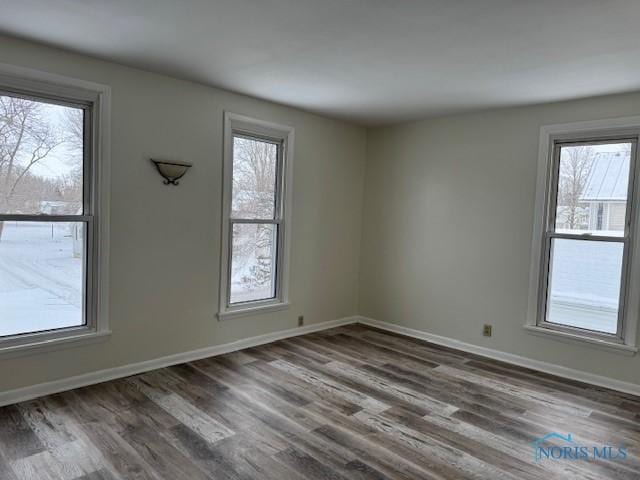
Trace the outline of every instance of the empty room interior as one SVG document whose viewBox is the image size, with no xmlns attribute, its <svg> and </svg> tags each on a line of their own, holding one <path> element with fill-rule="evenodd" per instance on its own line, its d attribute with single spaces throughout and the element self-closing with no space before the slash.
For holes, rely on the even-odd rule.
<svg viewBox="0 0 640 480">
<path fill-rule="evenodd" d="M 640 479 L 640 156 L 640 3 L 636 0 L 348 0 L 137 0 L 0 0 L 0 480 L 178 480 L 235 479 L 634 480 Z"/>
</svg>

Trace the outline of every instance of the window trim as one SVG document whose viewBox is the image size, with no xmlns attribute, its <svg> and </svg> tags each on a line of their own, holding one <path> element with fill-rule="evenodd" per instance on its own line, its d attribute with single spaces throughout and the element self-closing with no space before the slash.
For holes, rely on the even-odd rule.
<svg viewBox="0 0 640 480">
<path fill-rule="evenodd" d="M 635 211 L 634 205 L 637 200 L 634 196 L 634 186 L 636 181 L 638 136 L 610 136 L 593 138 L 589 133 L 584 137 L 580 134 L 575 134 L 569 140 L 552 138 L 550 167 L 548 171 L 548 181 L 545 212 L 546 218 L 545 227 L 543 233 L 543 252 L 541 256 L 539 295 L 539 305 L 538 326 L 554 330 L 562 331 L 580 336 L 591 337 L 618 343 L 624 343 L 624 328 L 626 308 L 626 300 L 628 296 L 628 276 L 630 264 L 630 246 L 634 238 L 631 231 L 634 225 L 633 218 Z M 561 150 L 563 146 L 619 143 L 632 143 L 625 218 L 625 229 L 622 236 L 618 236 L 594 234 L 578 234 L 560 233 L 556 231 L 556 225 L 557 201 Z M 577 327 L 552 323 L 546 320 L 546 313 L 548 306 L 548 296 L 549 268 L 551 260 L 551 246 L 553 239 L 564 239 L 621 243 L 623 248 L 621 279 L 618 314 L 615 334 L 593 331 Z"/>
<path fill-rule="evenodd" d="M 292 172 L 295 130 L 291 127 L 229 112 L 224 112 L 223 164 L 222 213 L 219 304 L 217 316 L 220 320 L 282 310 L 289 306 L 289 283 L 292 205 Z M 235 132 L 280 144 L 279 172 L 277 178 L 280 193 L 276 199 L 276 214 L 274 219 L 262 219 L 253 221 L 235 220 L 231 218 L 233 154 L 233 140 Z M 276 270 L 276 296 L 272 299 L 253 301 L 231 305 L 229 283 L 231 263 L 230 258 L 232 223 L 252 223 L 274 223 L 278 229 L 277 263 Z"/>
<path fill-rule="evenodd" d="M 91 117 L 85 116 L 85 125 L 91 127 L 87 130 L 89 150 L 85 152 L 84 167 L 89 169 L 90 188 L 83 193 L 83 205 L 90 205 L 90 211 L 77 216 L 51 216 L 51 221 L 83 221 L 87 226 L 86 239 L 87 265 L 84 269 L 86 290 L 84 296 L 86 325 L 39 332 L 19 334 L 0 339 L 0 357 L 36 353 L 101 341 L 110 335 L 108 298 L 109 256 L 110 136 L 110 105 L 111 91 L 109 86 L 26 68 L 0 63 L 0 90 L 26 97 L 63 105 L 90 107 Z M 43 220 L 39 215 L 3 215 L 3 219 L 13 218 L 22 220 Z"/>
<path fill-rule="evenodd" d="M 628 354 L 636 353 L 638 316 L 640 312 L 640 243 L 640 223 L 638 219 L 640 212 L 640 164 L 637 145 L 640 137 L 640 116 L 542 126 L 540 130 L 539 151 L 529 285 L 528 309 L 525 330 L 531 333 L 545 335 L 566 342 L 587 344 L 602 347 L 610 351 Z M 629 193 L 629 207 L 627 213 L 625 234 L 615 240 L 625 244 L 626 268 L 624 262 L 621 289 L 621 299 L 617 334 L 604 334 L 574 327 L 550 324 L 543 318 L 545 307 L 541 303 L 546 300 L 546 279 L 549 271 L 544 264 L 547 256 L 549 222 L 555 218 L 549 210 L 554 204 L 551 198 L 555 189 L 552 183 L 555 176 L 557 144 L 572 141 L 579 143 L 587 143 L 595 140 L 612 141 L 621 139 L 634 139 L 635 143 L 632 153 Z M 591 235 L 589 239 L 596 240 L 601 236 Z M 579 234 L 571 237 L 579 239 Z"/>
</svg>

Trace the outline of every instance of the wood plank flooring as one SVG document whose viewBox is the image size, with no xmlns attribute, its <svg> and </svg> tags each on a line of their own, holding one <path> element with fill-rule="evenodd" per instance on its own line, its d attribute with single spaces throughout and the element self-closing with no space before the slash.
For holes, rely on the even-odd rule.
<svg viewBox="0 0 640 480">
<path fill-rule="evenodd" d="M 0 480 L 259 479 L 489 479 L 494 480 L 577 479 L 640 479 L 640 398 L 563 379 L 359 325 L 351 325 L 55 395 L 0 409 Z M 575 444 L 624 446 L 629 454 L 625 460 L 535 460 L 532 442 L 548 433 L 571 434 Z"/>
</svg>

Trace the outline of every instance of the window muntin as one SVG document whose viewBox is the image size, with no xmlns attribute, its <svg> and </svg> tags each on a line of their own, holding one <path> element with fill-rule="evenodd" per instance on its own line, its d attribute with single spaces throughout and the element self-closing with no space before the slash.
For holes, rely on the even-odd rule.
<svg viewBox="0 0 640 480">
<path fill-rule="evenodd" d="M 12 93 L 0 93 L 0 226 L 0 338 L 4 339 L 43 332 L 92 326 L 94 319 L 89 306 L 93 304 L 91 287 L 94 267 L 93 248 L 88 239 L 95 239 L 91 181 L 91 104 Z"/>
<path fill-rule="evenodd" d="M 624 316 L 626 279 L 631 231 L 630 226 L 631 196 L 637 142 L 635 138 L 581 142 L 555 142 L 549 189 L 549 205 L 544 239 L 543 272 L 541 279 L 541 292 L 539 325 L 588 335 L 608 337 L 622 341 L 622 320 Z"/>
</svg>

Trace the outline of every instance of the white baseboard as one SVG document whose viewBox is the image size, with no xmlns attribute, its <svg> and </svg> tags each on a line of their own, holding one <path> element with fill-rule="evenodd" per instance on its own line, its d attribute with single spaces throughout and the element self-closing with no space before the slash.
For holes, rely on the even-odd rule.
<svg viewBox="0 0 640 480">
<path fill-rule="evenodd" d="M 288 338 L 358 322 L 358 317 L 347 317 L 339 319 L 252 337 L 224 344 L 176 354 L 141 362 L 93 372 L 59 380 L 44 383 L 3 392 L 0 392 L 0 406 L 17 403 L 52 394 L 146 372 L 152 370 L 232 352 Z"/>
<path fill-rule="evenodd" d="M 512 364 L 555 375 L 561 377 L 640 396 L 640 385 L 606 377 L 587 372 L 549 363 L 464 342 L 448 337 L 440 336 L 390 323 L 359 316 L 358 323 L 378 328 L 407 336 L 424 340 L 436 344 L 479 355 Z"/>
<path fill-rule="evenodd" d="M 467 352 L 476 354 L 493 359 L 574 380 L 635 395 L 640 396 L 640 385 L 613 379 L 590 373 L 516 355 L 405 327 L 360 316 L 354 316 L 252 337 L 224 344 L 172 355 L 128 365 L 88 373 L 68 378 L 21 388 L 0 393 L 0 406 L 17 403 L 52 394 L 146 372 L 157 369 L 253 347 L 283 339 L 355 323 L 363 324 Z"/>
</svg>

